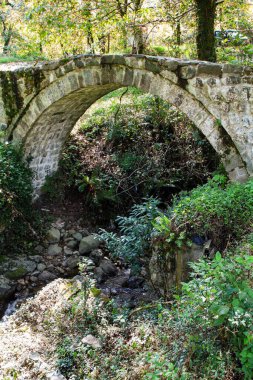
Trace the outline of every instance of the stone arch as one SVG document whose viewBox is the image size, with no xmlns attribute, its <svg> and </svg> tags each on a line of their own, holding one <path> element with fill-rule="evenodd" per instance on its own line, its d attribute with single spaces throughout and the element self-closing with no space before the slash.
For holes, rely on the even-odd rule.
<svg viewBox="0 0 253 380">
<path fill-rule="evenodd" d="M 120 87 L 133 86 L 151 94 L 156 95 L 175 106 L 187 116 L 205 136 L 220 156 L 231 179 L 244 180 L 248 176 L 242 160 L 230 137 L 222 126 L 218 124 L 215 117 L 209 112 L 205 106 L 185 89 L 184 83 L 174 83 L 172 73 L 168 72 L 161 74 L 145 68 L 132 68 L 128 66 L 119 64 L 102 64 L 91 66 L 83 66 L 75 70 L 71 70 L 58 77 L 38 92 L 27 104 L 24 111 L 17 118 L 12 130 L 13 140 L 23 142 L 26 156 L 31 156 L 31 166 L 35 173 L 34 186 L 38 191 L 45 180 L 46 175 L 50 174 L 57 170 L 58 163 L 62 147 L 66 139 L 76 122 L 93 103 L 106 94 Z"/>
</svg>

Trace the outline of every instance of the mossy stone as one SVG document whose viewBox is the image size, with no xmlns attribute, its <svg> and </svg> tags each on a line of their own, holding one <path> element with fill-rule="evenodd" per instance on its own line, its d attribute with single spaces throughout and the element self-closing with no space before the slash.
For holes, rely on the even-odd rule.
<svg viewBox="0 0 253 380">
<path fill-rule="evenodd" d="M 12 280 L 16 280 L 21 278 L 25 276 L 27 273 L 27 269 L 21 266 L 22 267 L 19 267 L 13 270 L 11 270 L 5 273 L 5 276 L 10 279 Z"/>
</svg>

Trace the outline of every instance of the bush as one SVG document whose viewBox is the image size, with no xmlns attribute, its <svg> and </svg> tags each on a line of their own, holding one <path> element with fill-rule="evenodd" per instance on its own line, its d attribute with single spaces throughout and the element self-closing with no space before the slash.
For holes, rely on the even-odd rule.
<svg viewBox="0 0 253 380">
<path fill-rule="evenodd" d="M 240 373 L 240 368 L 233 357 L 234 353 L 240 362 L 246 380 L 252 379 L 253 365 L 253 326 L 252 322 L 253 308 L 253 291 L 252 287 L 253 275 L 253 239 L 252 234 L 246 245 L 242 246 L 237 253 L 228 255 L 224 259 L 218 252 L 212 262 L 203 260 L 192 265 L 193 271 L 192 275 L 193 279 L 188 283 L 183 285 L 183 294 L 177 305 L 169 324 L 175 327 L 181 324 L 181 328 L 184 333 L 184 365 L 189 354 L 192 360 L 186 364 L 202 375 L 218 374 L 208 378 L 222 379 L 226 372 L 221 373 L 222 367 L 218 357 L 230 357 L 229 361 L 234 363 L 237 368 L 237 372 Z M 217 359 L 210 350 L 212 345 L 215 349 Z M 208 358 L 210 354 L 214 357 Z M 180 361 L 179 356 L 176 361 Z"/>
<path fill-rule="evenodd" d="M 22 249 L 21 239 L 33 232 L 32 224 L 33 220 L 32 203 L 32 194 L 33 190 L 32 185 L 32 173 L 28 166 L 28 163 L 23 160 L 22 150 L 8 143 L 0 143 L 0 232 L 1 254 L 10 249 L 17 251 L 23 250 Z"/>
<path fill-rule="evenodd" d="M 238 183 L 230 183 L 226 184 L 226 178 L 223 176 L 216 176 L 206 184 L 198 187 L 190 192 L 184 193 L 178 198 L 176 198 L 172 207 L 171 216 L 174 225 L 180 230 L 186 231 L 189 236 L 194 238 L 194 234 L 207 239 L 211 239 L 216 248 L 223 249 L 227 245 L 228 241 L 239 240 L 245 235 L 250 228 L 253 221 L 253 181 L 251 180 L 244 184 Z"/>
<path fill-rule="evenodd" d="M 122 257 L 128 261 L 135 264 L 137 259 L 146 253 L 144 252 L 150 249 L 151 234 L 153 229 L 153 220 L 160 214 L 160 210 L 158 209 L 159 201 L 153 198 L 151 198 L 139 205 L 134 205 L 132 208 L 128 217 L 124 217 L 120 216 L 115 219 L 119 227 L 120 235 L 114 233 L 101 230 L 101 236 L 103 240 L 105 240 L 107 247 L 111 254 L 116 257 Z"/>
</svg>

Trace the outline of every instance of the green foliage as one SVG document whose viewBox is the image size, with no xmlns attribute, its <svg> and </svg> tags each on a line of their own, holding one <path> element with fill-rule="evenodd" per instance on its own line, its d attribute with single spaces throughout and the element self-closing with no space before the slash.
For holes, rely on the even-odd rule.
<svg viewBox="0 0 253 380">
<path fill-rule="evenodd" d="M 2 229 L 0 235 L 1 247 L 4 253 L 9 248 L 14 249 L 18 252 L 22 249 L 19 241 L 34 234 L 32 225 L 34 221 L 34 213 L 31 206 L 33 189 L 32 186 L 32 173 L 28 166 L 28 163 L 24 161 L 22 154 L 22 150 L 9 143 L 0 143 L 0 230 Z"/>
<path fill-rule="evenodd" d="M 183 294 L 177 312 L 177 318 L 187 318 L 189 327 L 190 325 L 194 338 L 188 339 L 188 350 L 194 350 L 191 357 L 198 357 L 203 336 L 209 336 L 210 339 L 215 339 L 220 345 L 236 354 L 241 363 L 244 374 L 246 379 L 250 380 L 252 375 L 253 367 L 253 348 L 252 344 L 253 330 L 252 320 L 253 310 L 253 298 L 252 279 L 253 259 L 252 255 L 253 249 L 251 236 L 251 242 L 247 248 L 249 251 L 249 255 L 245 250 L 244 246 L 238 253 L 222 258 L 221 254 L 217 253 L 213 261 L 209 262 L 203 260 L 192 265 L 194 271 L 192 275 L 193 280 L 183 286 Z M 202 329 L 197 332 L 198 328 Z"/>
<path fill-rule="evenodd" d="M 120 216 L 115 219 L 119 227 L 120 237 L 114 233 L 111 233 L 101 229 L 101 236 L 103 240 L 105 240 L 107 247 L 111 254 L 117 257 L 124 257 L 127 261 L 134 262 L 148 250 L 150 246 L 151 235 L 153 228 L 153 221 L 160 213 L 158 207 L 159 203 L 158 199 L 150 198 L 143 203 L 133 206 L 129 214 L 129 216 L 125 217 Z"/>
<path fill-rule="evenodd" d="M 190 236 L 196 234 L 211 239 L 217 248 L 224 248 L 228 240 L 240 239 L 245 234 L 252 224 L 253 218 L 253 181 L 251 180 L 244 184 L 238 183 L 230 183 L 226 184 L 226 178 L 223 176 L 216 176 L 205 185 L 200 186 L 188 193 L 183 193 L 180 197 L 175 199 L 172 209 L 171 217 L 175 225 L 180 229 L 186 231 Z"/>
<path fill-rule="evenodd" d="M 57 365 L 59 369 L 64 376 L 68 376 L 72 371 L 76 363 L 78 354 L 78 351 L 74 350 L 71 344 L 71 340 L 69 338 L 65 338 L 65 339 L 62 343 L 58 348 L 57 352 L 58 356 Z"/>
<path fill-rule="evenodd" d="M 191 378 L 191 374 L 184 371 L 183 372 L 172 363 L 168 361 L 168 359 L 158 354 L 153 355 L 149 354 L 147 358 L 147 360 L 150 366 L 149 367 L 148 373 L 144 376 L 144 380 L 159 380 L 163 379 L 178 380 L 190 380 Z"/>
<path fill-rule="evenodd" d="M 190 242 L 187 242 L 187 238 L 186 233 L 185 231 L 176 230 L 172 223 L 172 222 L 166 215 L 162 214 L 161 213 L 153 222 L 153 226 L 155 231 L 153 235 L 155 239 L 156 238 L 163 241 L 166 245 L 167 249 L 173 252 L 175 252 L 175 250 L 180 250 L 187 244 L 191 245 Z"/>
<path fill-rule="evenodd" d="M 212 261 L 204 260 L 191 264 L 192 268 L 191 280 L 183 285 L 181 296 L 176 295 L 174 304 L 169 310 L 165 307 L 160 308 L 157 333 L 161 339 L 160 343 L 155 352 L 150 353 L 146 359 L 149 365 L 145 378 L 152 379 L 165 378 L 206 380 L 213 379 L 220 380 L 229 378 L 251 380 L 253 371 L 253 325 L 252 321 L 253 309 L 253 237 L 251 233 L 239 245 L 228 252 L 224 258 L 218 251 Z"/>
<path fill-rule="evenodd" d="M 130 208 L 132 204 L 140 202 L 143 197 L 156 196 L 166 201 L 170 201 L 173 194 L 182 189 L 185 190 L 204 182 L 217 165 L 218 157 L 205 139 L 184 116 L 169 104 L 156 97 L 146 94 L 142 94 L 134 88 L 129 87 L 126 94 L 126 89 L 119 89 L 105 96 L 86 119 L 82 125 L 79 133 L 70 138 L 63 152 L 58 174 L 47 180 L 43 190 L 50 194 L 73 194 L 82 193 L 82 197 L 87 206 L 93 209 L 107 208 L 105 214 L 114 215 L 110 211 L 119 212 L 124 204 L 125 210 Z"/>
</svg>

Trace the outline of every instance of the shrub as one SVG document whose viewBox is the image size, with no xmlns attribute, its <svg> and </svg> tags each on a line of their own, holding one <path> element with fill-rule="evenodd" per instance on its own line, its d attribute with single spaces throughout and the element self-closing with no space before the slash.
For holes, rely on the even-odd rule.
<svg viewBox="0 0 253 380">
<path fill-rule="evenodd" d="M 194 270 L 192 275 L 193 279 L 188 283 L 183 285 L 183 294 L 175 312 L 175 317 L 177 321 L 184 320 L 187 326 L 186 331 L 190 329 L 190 333 L 187 338 L 187 349 L 191 354 L 192 365 L 202 366 L 201 362 L 205 357 L 206 349 L 203 345 L 204 339 L 211 342 L 224 353 L 229 350 L 232 358 L 234 352 L 240 361 L 246 380 L 252 379 L 253 365 L 253 326 L 252 322 L 253 308 L 253 291 L 252 286 L 253 274 L 253 248 L 251 235 L 250 251 L 248 255 L 244 246 L 238 253 L 222 258 L 220 253 L 217 253 L 213 261 L 209 262 L 204 260 L 191 265 Z M 212 364 L 214 371 L 215 365 L 215 360 Z"/>
<path fill-rule="evenodd" d="M 153 221 L 160 213 L 158 207 L 159 203 L 158 199 L 150 198 L 143 203 L 138 205 L 134 205 L 131 210 L 129 216 L 125 217 L 120 216 L 115 219 L 119 227 L 120 235 L 114 233 L 101 230 L 101 236 L 103 240 L 105 240 L 107 247 L 111 254 L 117 257 L 124 257 L 128 262 L 135 263 L 137 258 L 143 255 L 150 246 L 151 235 L 153 228 Z"/>
<path fill-rule="evenodd" d="M 198 187 L 190 192 L 184 193 L 178 198 L 175 199 L 172 209 L 171 215 L 171 219 L 178 229 L 186 231 L 189 236 L 199 235 L 207 239 L 212 239 L 213 243 L 217 248 L 221 249 L 225 248 L 226 244 L 230 240 L 240 239 L 250 228 L 253 221 L 253 181 L 251 180 L 244 184 L 238 183 L 230 183 L 226 184 L 226 178 L 223 176 L 216 176 L 206 184 Z"/>
<path fill-rule="evenodd" d="M 33 188 L 32 187 L 32 173 L 28 166 L 28 163 L 23 160 L 22 150 L 9 143 L 0 143 L 0 231 L 1 253 L 10 248 L 14 249 L 18 251 L 22 249 L 19 238 L 21 239 L 33 232 L 32 224 L 33 218 L 33 214 L 31 205 Z"/>
</svg>

